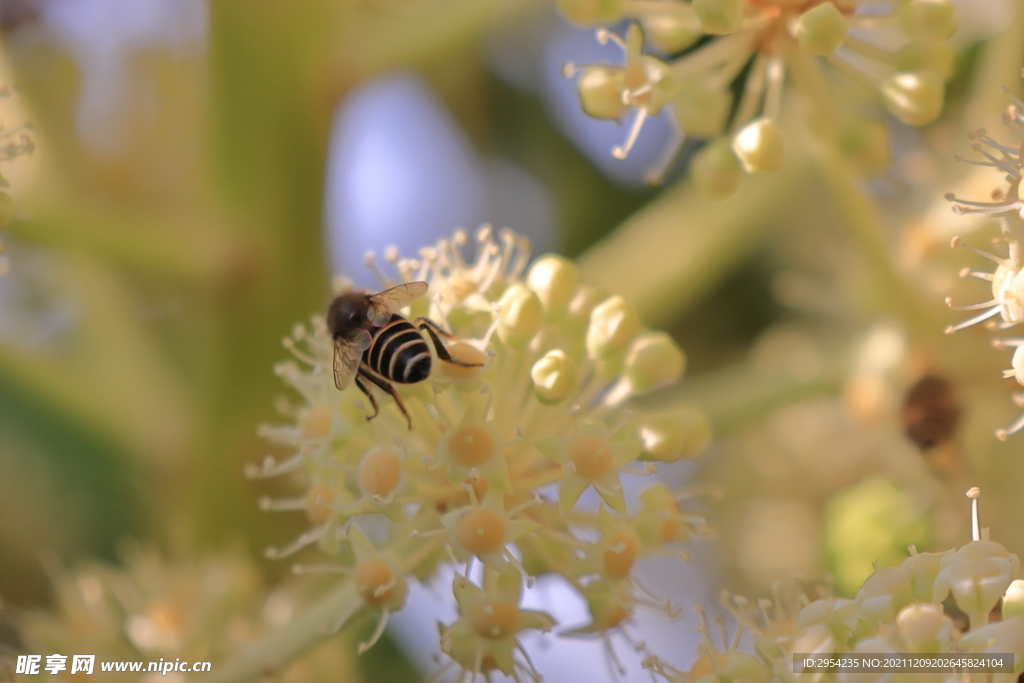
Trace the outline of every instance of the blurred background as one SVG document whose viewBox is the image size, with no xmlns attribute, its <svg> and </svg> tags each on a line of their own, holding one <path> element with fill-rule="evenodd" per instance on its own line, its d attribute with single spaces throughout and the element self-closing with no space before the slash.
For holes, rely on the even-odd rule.
<svg viewBox="0 0 1024 683">
<path fill-rule="evenodd" d="M 549 0 L 269 0 L 0 0 L 2 122 L 8 129 L 30 122 L 36 152 L 2 164 L 14 208 L 2 238 L 7 270 L 0 283 L 0 643 L 10 653 L 25 647 L 19 619 L 58 642 L 56 621 L 72 618 L 67 591 L 88 595 L 88 578 L 121 566 L 143 584 L 163 575 L 189 599 L 205 591 L 260 605 L 252 619 L 284 624 L 293 605 L 316 597 L 316 582 L 289 589 L 287 563 L 262 560 L 262 549 L 301 532 L 304 520 L 259 512 L 256 502 L 267 488 L 242 478 L 243 464 L 260 460 L 271 448 L 256 435 L 284 390 L 272 371 L 292 324 L 325 307 L 335 273 L 372 287 L 363 254 L 395 244 L 408 255 L 456 227 L 511 226 L 531 239 L 537 254 L 553 250 L 578 260 L 585 278 L 627 297 L 650 326 L 669 330 L 686 350 L 689 365 L 683 384 L 647 399 L 651 404 L 698 403 L 711 417 L 717 441 L 704 458 L 664 469 L 672 484 L 712 484 L 725 492 L 706 509 L 719 538 L 699 547 L 690 566 L 653 562 L 640 573 L 682 605 L 714 601 L 722 586 L 758 598 L 780 580 L 831 577 L 837 594 L 852 595 L 878 559 L 887 567 L 904 557 L 907 544 L 938 551 L 969 540 L 968 486 L 981 486 L 983 522 L 1010 551 L 1024 551 L 1023 441 L 992 436 L 1018 415 L 1000 371 L 1010 362 L 982 330 L 942 336 L 956 316 L 941 303 L 945 296 L 982 301 L 985 287 L 957 283 L 956 272 L 975 257 L 946 248 L 955 233 L 980 246 L 998 233 L 993 224 L 952 215 L 943 193 L 987 192 L 986 179 L 953 159 L 970 148 L 965 133 L 985 124 L 996 134 L 1006 84 L 1019 91 L 1024 14 L 1013 0 L 961 0 L 944 116 L 924 129 L 906 126 L 865 96 L 862 108 L 888 126 L 891 163 L 874 179 L 844 183 L 822 174 L 800 116 L 788 117 L 786 162 L 780 171 L 748 177 L 732 200 L 714 203 L 694 191 L 685 169 L 699 142 L 686 144 L 661 188 L 643 181 L 673 134 L 666 112 L 648 123 L 627 160 L 612 157 L 628 126 L 584 115 L 563 63 L 620 62 L 622 52 L 562 18 Z M 329 641 L 305 680 L 416 680 L 428 674 L 436 620 L 451 617 L 422 589 L 381 646 L 356 661 L 352 635 Z M 908 436 L 907 411 L 922 402 L 947 406 L 935 439 Z M 541 670 L 560 681 L 558 663 L 599 644 L 536 646 Z M 882 255 L 863 250 L 854 225 L 868 221 L 885 237 Z M 689 618 L 659 635 L 666 643 L 697 642 Z M 529 602 L 559 604 L 558 587 L 541 586 Z M 567 622 L 584 620 L 583 607 L 571 602 L 556 608 Z M 210 576 L 226 576 L 239 597 L 211 587 Z M 143 651 L 153 624 L 130 637 Z M 597 663 L 593 681 L 611 675 Z M 897 297 L 885 272 L 900 280 Z"/>
</svg>

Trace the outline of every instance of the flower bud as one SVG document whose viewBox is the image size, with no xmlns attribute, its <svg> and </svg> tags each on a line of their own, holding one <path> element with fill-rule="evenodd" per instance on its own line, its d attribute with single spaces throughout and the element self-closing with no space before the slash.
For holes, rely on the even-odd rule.
<svg viewBox="0 0 1024 683">
<path fill-rule="evenodd" d="M 795 33 L 801 49 L 813 55 L 828 55 L 833 53 L 844 43 L 848 29 L 847 21 L 832 2 L 824 2 L 817 5 L 800 16 L 796 24 Z"/>
<path fill-rule="evenodd" d="M 899 119 L 908 125 L 923 126 L 936 120 L 941 113 L 944 102 L 944 84 L 938 76 L 925 70 L 918 72 L 898 72 L 889 77 L 882 85 L 882 96 L 885 107 Z"/>
<path fill-rule="evenodd" d="M 728 139 L 723 138 L 712 141 L 693 157 L 690 167 L 690 174 L 696 188 L 709 199 L 718 200 L 726 199 L 734 194 L 738 188 L 742 175 L 741 166 L 732 149 Z"/>
<path fill-rule="evenodd" d="M 945 616 L 942 606 L 934 603 L 919 603 L 909 605 L 901 610 L 896 618 L 896 631 L 909 653 L 939 653 L 948 652 L 952 638 L 952 622 Z"/>
<path fill-rule="evenodd" d="M 683 405 L 670 412 L 656 413 L 645 415 L 640 420 L 638 433 L 643 443 L 645 453 L 650 459 L 666 462 L 674 462 L 680 459 L 694 459 L 703 454 L 710 443 L 712 435 L 710 422 L 704 412 L 694 405 Z"/>
<path fill-rule="evenodd" d="M 627 112 L 628 106 L 622 101 L 622 94 L 626 89 L 625 73 L 621 68 L 602 66 L 590 66 L 582 70 L 582 74 L 577 81 L 577 88 L 581 102 L 581 107 L 586 114 L 597 119 L 618 120 Z"/>
<path fill-rule="evenodd" d="M 1018 346 L 1014 352 L 1011 362 L 1011 366 L 1013 371 L 1013 375 L 1020 385 L 1024 385 L 1024 346 Z"/>
<path fill-rule="evenodd" d="M 864 617 L 869 620 L 879 622 L 892 622 L 899 610 L 914 600 L 909 575 L 904 569 L 894 568 L 878 569 L 874 574 L 867 579 L 857 594 L 856 600 Z"/>
<path fill-rule="evenodd" d="M 654 49 L 664 54 L 674 54 L 682 51 L 693 45 L 703 34 L 699 20 L 689 4 L 682 3 L 673 6 L 673 11 L 653 13 L 639 18 L 647 40 Z"/>
<path fill-rule="evenodd" d="M 306 496 L 306 511 L 308 519 L 315 525 L 321 525 L 328 521 L 334 514 L 334 491 L 324 484 L 320 482 L 314 482 L 307 491 Z"/>
<path fill-rule="evenodd" d="M 625 360 L 624 375 L 628 380 L 634 393 L 642 393 L 658 387 L 673 383 L 680 377 L 685 367 L 686 361 L 684 353 L 670 336 L 663 332 L 646 332 L 636 337 L 631 344 Z"/>
<path fill-rule="evenodd" d="M 942 568 L 937 577 L 934 585 L 933 602 L 941 602 L 951 593 L 960 609 L 969 616 L 971 629 L 986 625 L 990 613 L 1019 571 L 1020 566 L 1019 559 L 999 544 L 991 541 L 974 541 L 964 546 L 959 550 L 944 557 L 942 561 Z"/>
<path fill-rule="evenodd" d="M 1005 619 L 1024 616 L 1024 580 L 1016 579 L 1009 586 L 1003 596 L 1002 611 L 1002 617 Z"/>
<path fill-rule="evenodd" d="M 1018 676 L 1024 669 L 1024 619 L 1017 617 L 1011 617 L 995 623 L 977 628 L 972 628 L 970 632 L 963 634 L 958 641 L 958 649 L 964 649 L 976 653 L 982 652 L 989 653 L 1009 653 L 1013 655 L 1013 675 Z"/>
<path fill-rule="evenodd" d="M 329 436 L 331 429 L 333 417 L 330 408 L 325 404 L 317 404 L 309 410 L 302 422 L 302 428 L 303 438 L 313 440 L 323 439 Z"/>
<path fill-rule="evenodd" d="M 910 556 L 901 564 L 901 568 L 909 573 L 915 599 L 920 602 L 928 602 L 932 600 L 934 582 L 940 570 L 942 557 L 947 553 L 918 553 Z"/>
<path fill-rule="evenodd" d="M 892 160 L 889 145 L 888 127 L 881 121 L 856 117 L 851 117 L 840 126 L 838 144 L 839 149 L 865 178 L 877 175 L 890 165 Z"/>
<path fill-rule="evenodd" d="M 1008 322 L 1024 319 L 1024 271 L 1019 271 L 1005 265 L 1000 264 L 995 270 L 992 282 L 993 298 L 1001 302 L 1003 309 L 1003 318 Z"/>
<path fill-rule="evenodd" d="M 951 0 L 911 0 L 903 5 L 899 11 L 900 24 L 911 38 L 940 42 L 949 38 L 956 29 L 955 14 L 955 6 Z"/>
<path fill-rule="evenodd" d="M 522 284 L 514 282 L 504 293 L 499 301 L 500 309 L 498 316 L 498 335 L 505 344 L 513 348 L 523 348 L 526 344 L 540 328 L 543 322 L 543 308 L 539 299 L 535 293 Z"/>
<path fill-rule="evenodd" d="M 577 267 L 569 260 L 557 255 L 547 255 L 538 259 L 531 267 L 527 275 L 528 286 L 536 293 L 542 304 L 547 318 L 551 319 L 558 317 L 564 312 L 579 287 L 579 275 Z"/>
<path fill-rule="evenodd" d="M 671 102 L 672 110 L 681 128 L 688 136 L 711 138 L 718 136 L 723 130 L 732 105 L 732 93 L 726 87 L 712 87 L 706 79 L 690 79 L 679 84 L 678 88 Z"/>
<path fill-rule="evenodd" d="M 692 5 L 699 19 L 704 32 L 710 34 L 726 34 L 735 32 L 739 29 L 743 15 L 743 0 L 693 0 Z"/>
<path fill-rule="evenodd" d="M 371 607 L 396 611 L 404 605 L 408 592 L 408 585 L 404 577 L 398 575 L 388 563 L 378 558 L 371 558 L 362 562 L 355 568 L 354 579 L 356 589 L 365 604 Z"/>
<path fill-rule="evenodd" d="M 474 365 L 472 367 L 446 362 L 437 363 L 436 372 L 441 376 L 455 381 L 455 386 L 461 389 L 472 390 L 478 387 L 476 382 L 469 382 L 465 380 L 479 379 L 480 372 L 486 369 L 480 366 L 487 363 L 487 355 L 477 347 L 467 341 L 459 340 L 445 345 L 450 357 L 454 360 Z"/>
<path fill-rule="evenodd" d="M 531 375 L 534 385 L 534 392 L 540 402 L 549 405 L 557 404 L 573 396 L 579 391 L 580 385 L 577 367 L 575 361 L 559 348 L 550 351 L 534 364 L 531 370 Z"/>
<path fill-rule="evenodd" d="M 956 53 L 955 49 L 947 43 L 937 43 L 925 41 L 911 41 L 897 52 L 895 58 L 895 67 L 902 71 L 927 71 L 935 74 L 944 81 L 951 76 Z"/>
<path fill-rule="evenodd" d="M 380 498 L 389 498 L 398 486 L 402 473 L 402 465 L 400 457 L 394 451 L 386 449 L 375 449 L 364 456 L 359 469 L 358 477 L 360 488 L 365 495 Z"/>
<path fill-rule="evenodd" d="M 773 119 L 766 117 L 761 117 L 745 125 L 733 138 L 732 148 L 746 171 L 752 173 L 775 170 L 781 167 L 784 154 L 785 140 L 781 130 L 778 125 Z"/>
<path fill-rule="evenodd" d="M 586 336 L 586 346 L 589 357 L 595 360 L 608 359 L 625 350 L 640 328 L 639 316 L 630 304 L 618 295 L 605 299 L 592 310 Z"/>
<path fill-rule="evenodd" d="M 556 0 L 559 10 L 572 22 L 587 26 L 616 23 L 622 16 L 624 0 Z"/>
</svg>

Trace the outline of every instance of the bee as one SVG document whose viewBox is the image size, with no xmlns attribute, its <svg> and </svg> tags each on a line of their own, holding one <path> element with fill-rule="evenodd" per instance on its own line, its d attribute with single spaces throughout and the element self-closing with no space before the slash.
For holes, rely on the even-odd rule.
<svg viewBox="0 0 1024 683">
<path fill-rule="evenodd" d="M 353 383 L 368 397 L 373 409 L 367 420 L 371 420 L 379 414 L 379 405 L 364 381 L 372 384 L 392 396 L 407 421 L 408 429 L 412 430 L 412 421 L 400 396 L 391 383 L 411 384 L 423 381 L 431 374 L 432 360 L 429 348 L 421 333 L 425 331 L 441 361 L 464 367 L 481 367 L 476 363 L 467 363 L 453 359 L 441 341 L 441 337 L 451 338 L 455 337 L 427 318 L 421 316 L 411 322 L 397 312 L 425 294 L 429 287 L 425 281 L 405 283 L 380 292 L 350 291 L 337 296 L 328 307 L 326 324 L 334 342 L 333 369 L 335 385 L 341 391 Z"/>
<path fill-rule="evenodd" d="M 952 441 L 960 416 L 960 409 L 951 383 L 944 378 L 931 374 L 927 374 L 919 379 L 910 389 L 905 398 L 902 411 L 904 429 L 908 437 L 921 449 L 925 451 Z"/>
</svg>

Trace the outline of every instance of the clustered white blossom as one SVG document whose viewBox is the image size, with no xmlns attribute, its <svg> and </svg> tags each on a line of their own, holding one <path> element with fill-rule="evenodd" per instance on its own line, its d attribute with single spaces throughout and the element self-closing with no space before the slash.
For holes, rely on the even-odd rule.
<svg viewBox="0 0 1024 683">
<path fill-rule="evenodd" d="M 712 139 L 691 161 L 691 175 L 697 187 L 715 198 L 735 193 L 742 174 L 776 170 L 783 162 L 785 139 L 779 123 L 785 80 L 791 79 L 802 97 L 811 103 L 812 126 L 864 174 L 874 174 L 889 164 L 887 128 L 881 121 L 857 115 L 835 104 L 827 73 L 833 70 L 879 94 L 885 107 L 901 121 L 918 127 L 933 122 L 942 111 L 945 79 L 949 78 L 954 52 L 944 41 L 956 30 L 955 13 L 952 0 L 897 0 L 880 4 L 853 0 L 692 0 L 558 0 L 565 16 L 579 24 L 611 26 L 625 19 L 633 20 L 623 37 L 603 27 L 596 34 L 601 44 L 612 42 L 623 48 L 623 65 L 565 66 L 566 76 L 580 75 L 577 82 L 583 111 L 599 119 L 622 120 L 631 109 L 634 116 L 625 143 L 613 149 L 613 157 L 626 158 L 647 119 L 666 108 L 675 133 L 648 180 L 659 183 L 687 137 Z M 741 93 L 734 103 L 734 89 Z"/>
<path fill-rule="evenodd" d="M 947 305 L 956 310 L 978 310 L 977 314 L 947 328 L 948 334 L 983 322 L 997 331 L 1009 330 L 1024 321 L 1024 277 L 1022 271 L 1021 239 L 1024 229 L 1024 202 L 1020 195 L 1020 186 L 1024 171 L 1024 102 L 1007 92 L 1010 101 L 1002 121 L 1016 141 L 1016 146 L 998 143 L 982 128 L 969 135 L 972 150 L 983 158 L 970 160 L 957 157 L 961 161 L 978 166 L 993 168 L 1004 173 L 1007 186 L 994 189 L 988 201 L 971 201 L 949 194 L 945 197 L 952 202 L 954 213 L 999 218 L 1001 230 L 1000 242 L 1007 252 L 1005 257 L 967 245 L 960 237 L 952 239 L 952 246 L 968 250 L 994 263 L 993 271 L 965 268 L 960 271 L 960 277 L 980 279 L 991 283 L 992 298 L 984 302 L 963 306 L 955 306 L 951 298 L 946 298 Z M 996 338 L 993 343 L 1000 348 L 1015 348 L 1010 369 L 1003 372 L 1005 378 L 1014 378 L 1024 386 L 1024 338 Z M 1010 425 L 995 432 L 1001 441 L 1024 428 L 1024 413 Z M 1024 392 L 1013 395 L 1017 405 L 1024 406 Z"/>
<path fill-rule="evenodd" d="M 773 601 L 764 599 L 753 605 L 746 598 L 722 592 L 721 605 L 738 622 L 733 636 L 728 638 L 722 621 L 723 643 L 716 643 L 703 612 L 701 657 L 685 672 L 651 656 L 645 664 L 655 674 L 672 683 L 727 683 L 783 681 L 832 681 L 850 683 L 860 680 L 900 680 L 909 682 L 1015 680 L 1024 669 L 1024 581 L 1016 578 L 1021 565 L 1017 556 L 988 538 L 988 529 L 979 529 L 977 518 L 977 487 L 966 493 L 973 500 L 973 540 L 960 548 L 938 553 L 920 553 L 911 545 L 910 554 L 899 567 L 883 568 L 879 564 L 852 600 L 825 595 L 813 601 L 801 592 L 796 600 L 788 599 L 780 586 Z M 953 673 L 869 673 L 795 670 L 794 653 L 820 654 L 825 657 L 846 653 L 900 654 L 1009 653 L 1015 657 L 1013 674 L 976 673 L 953 677 Z M 966 621 L 952 618 L 944 606 L 948 597 L 967 617 Z"/>
<path fill-rule="evenodd" d="M 518 640 L 524 630 L 548 631 L 556 625 L 548 614 L 521 608 L 522 591 L 540 574 L 557 573 L 576 589 L 590 607 L 590 621 L 574 625 L 573 634 L 625 633 L 631 616 L 639 604 L 672 615 L 676 608 L 647 591 L 634 577 L 635 563 L 651 555 L 687 556 L 681 545 L 707 531 L 703 518 L 681 505 L 682 495 L 655 481 L 632 503 L 623 494 L 622 473 L 654 475 L 657 463 L 698 456 L 709 442 L 709 424 L 701 411 L 687 406 L 651 414 L 630 411 L 630 399 L 676 381 L 684 370 L 685 356 L 668 334 L 645 330 L 635 310 L 623 299 L 580 283 L 575 265 L 551 254 L 530 263 L 529 242 L 509 231 L 496 232 L 486 225 L 476 233 L 474 259 L 467 258 L 471 237 L 461 230 L 408 260 L 389 248 L 385 257 L 394 274 L 385 274 L 369 256 L 383 288 L 410 281 L 428 281 L 429 294 L 411 304 L 407 317 L 426 315 L 456 336 L 444 343 L 452 357 L 483 367 L 461 367 L 436 360 L 428 381 L 399 387 L 413 425 L 382 395 L 380 416 L 368 422 L 364 396 L 353 388 L 338 392 L 331 373 L 333 344 L 322 315 L 297 328 L 285 342 L 296 358 L 275 368 L 300 399 L 281 408 L 290 422 L 261 429 L 267 439 L 293 451 L 285 460 L 268 459 L 247 473 L 257 479 L 303 472 L 305 493 L 292 498 L 263 500 L 263 509 L 304 511 L 312 526 L 297 539 L 267 555 L 282 559 L 316 543 L 333 561 L 328 564 L 298 564 L 297 572 L 338 572 L 354 582 L 364 610 L 379 615 L 377 632 L 359 648 L 369 648 L 381 634 L 389 614 L 404 607 L 410 579 L 428 580 L 442 564 L 454 564 L 459 570 L 451 589 L 460 617 L 440 630 L 440 648 L 469 679 L 496 671 L 539 678 Z M 596 509 L 575 505 L 589 488 L 596 492 Z M 369 517 L 384 521 L 384 528 L 363 524 Z M 473 569 L 482 567 L 479 584 Z"/>
</svg>

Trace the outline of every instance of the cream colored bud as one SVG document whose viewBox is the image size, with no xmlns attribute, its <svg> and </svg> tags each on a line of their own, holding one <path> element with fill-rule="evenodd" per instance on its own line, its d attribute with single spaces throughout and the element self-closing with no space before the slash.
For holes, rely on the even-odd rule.
<svg viewBox="0 0 1024 683">
<path fill-rule="evenodd" d="M 707 79 L 692 79 L 680 83 L 676 92 L 671 101 L 672 109 L 681 129 L 689 136 L 709 138 L 716 137 L 723 131 L 732 106 L 732 92 L 726 88 L 713 86 Z"/>
<path fill-rule="evenodd" d="M 648 414 L 640 418 L 638 432 L 643 444 L 645 454 L 651 459 L 664 462 L 674 462 L 681 459 L 694 459 L 705 453 L 712 439 L 712 431 L 709 419 L 701 409 L 693 405 L 683 405 L 671 411 Z"/>
<path fill-rule="evenodd" d="M 878 622 L 892 622 L 899 610 L 914 600 L 909 572 L 898 568 L 880 569 L 867 579 L 857 594 L 856 600 L 865 619 Z"/>
<path fill-rule="evenodd" d="M 543 322 L 543 308 L 539 299 L 536 294 L 521 283 L 513 283 L 504 293 L 499 301 L 500 309 L 498 316 L 498 335 L 505 344 L 513 348 L 523 348 L 540 328 Z"/>
<path fill-rule="evenodd" d="M 910 556 L 901 564 L 901 568 L 909 573 L 912 589 L 916 600 L 922 602 L 932 601 L 934 582 L 941 568 L 941 561 L 946 553 L 918 553 Z"/>
<path fill-rule="evenodd" d="M 622 17 L 623 12 L 624 0 L 555 0 L 559 9 L 571 22 L 587 26 L 603 24 L 609 24 L 619 21 Z"/>
<path fill-rule="evenodd" d="M 1009 586 L 1003 596 L 1002 611 L 1003 620 L 1014 617 L 1024 617 L 1024 580 L 1016 579 Z"/>
<path fill-rule="evenodd" d="M 733 151 L 728 139 L 722 138 L 711 142 L 695 155 L 690 166 L 690 176 L 699 192 L 709 199 L 722 200 L 731 196 L 736 192 L 743 175 L 740 163 Z"/>
<path fill-rule="evenodd" d="M 883 101 L 887 109 L 903 122 L 915 126 L 924 126 L 936 120 L 941 113 L 944 102 L 944 84 L 938 76 L 925 70 L 918 72 L 897 72 L 884 81 L 882 88 Z"/>
<path fill-rule="evenodd" d="M 732 144 L 733 150 L 745 170 L 749 173 L 754 173 L 775 170 L 781 167 L 784 155 L 785 140 L 782 132 L 775 120 L 768 117 L 761 117 L 745 125 L 735 136 Z"/>
<path fill-rule="evenodd" d="M 1018 617 L 1012 617 L 978 628 L 972 628 L 970 632 L 963 634 L 957 642 L 958 649 L 976 653 L 982 652 L 989 653 L 1008 653 L 1013 655 L 1013 675 L 1017 676 L 1024 671 L 1024 618 Z"/>
<path fill-rule="evenodd" d="M 795 27 L 795 34 L 801 49 L 813 55 L 828 55 L 834 53 L 845 41 L 848 29 L 847 21 L 832 2 L 824 2 L 817 5 L 800 16 Z"/>
<path fill-rule="evenodd" d="M 953 633 L 952 621 L 944 615 L 943 606 L 933 603 L 916 603 L 903 608 L 896 617 L 896 631 L 909 653 L 941 653 L 949 651 Z"/>
<path fill-rule="evenodd" d="M 942 602 L 951 592 L 959 608 L 969 616 L 971 629 L 975 629 L 986 624 L 990 613 L 1019 572 L 1020 565 L 1018 557 L 999 544 L 991 541 L 975 541 L 964 546 L 956 552 L 943 557 L 940 571 L 935 581 L 932 602 Z"/>
<path fill-rule="evenodd" d="M 1024 270 L 1019 271 L 1001 264 L 995 270 L 992 282 L 992 288 L 993 298 L 1002 304 L 1001 316 L 1005 322 L 1017 322 L 1024 321 Z"/>
<path fill-rule="evenodd" d="M 646 332 L 638 336 L 632 341 L 625 360 L 624 373 L 634 393 L 642 393 L 658 387 L 673 383 L 678 380 L 685 368 L 686 360 L 684 352 L 666 332 Z"/>
<path fill-rule="evenodd" d="M 1017 380 L 1019 384 L 1024 385 L 1024 346 L 1018 346 L 1014 352 L 1011 363 L 1013 374 L 1012 376 Z"/>
<path fill-rule="evenodd" d="M 665 54 L 673 54 L 686 49 L 694 44 L 703 34 L 699 20 L 691 6 L 685 3 L 679 3 L 673 6 L 673 11 L 652 13 L 641 17 L 640 22 L 643 28 L 647 40 L 653 48 Z"/>
<path fill-rule="evenodd" d="M 558 348 L 550 351 L 534 364 L 531 370 L 531 377 L 533 381 L 535 394 L 540 402 L 550 406 L 569 399 L 579 391 L 580 384 L 577 366 L 574 360 L 563 351 Z"/>
<path fill-rule="evenodd" d="M 622 100 L 622 94 L 626 89 L 625 73 L 621 68 L 601 66 L 592 66 L 584 68 L 577 82 L 577 88 L 581 102 L 581 107 L 586 114 L 597 119 L 616 120 L 620 119 L 629 108 Z"/>
<path fill-rule="evenodd" d="M 881 121 L 852 116 L 839 129 L 838 147 L 844 155 L 864 177 L 871 177 L 879 174 L 890 165 L 892 160 L 889 143 L 888 127 Z"/>
<path fill-rule="evenodd" d="M 738 30 L 742 21 L 744 0 L 693 0 L 692 5 L 700 21 L 703 30 L 709 34 L 725 34 L 732 33 Z"/>
<path fill-rule="evenodd" d="M 544 255 L 531 266 L 527 276 L 528 286 L 536 293 L 542 304 L 546 315 L 549 319 L 561 316 L 578 289 L 579 283 L 579 275 L 577 267 L 569 260 L 557 255 Z"/>
<path fill-rule="evenodd" d="M 935 74 L 945 82 L 952 74 L 956 53 L 955 49 L 947 43 L 938 43 L 918 40 L 909 42 L 897 52 L 895 58 L 895 67 L 901 71 L 927 71 Z"/>
<path fill-rule="evenodd" d="M 940 42 L 950 37 L 956 29 L 955 10 L 954 3 L 950 0 L 911 0 L 903 5 L 899 11 L 900 22 L 907 34 L 912 38 Z"/>
<path fill-rule="evenodd" d="M 605 299 L 592 310 L 586 336 L 586 349 L 590 358 L 596 360 L 609 359 L 624 351 L 640 329 L 640 319 L 634 308 L 620 296 L 616 295 Z"/>
</svg>

